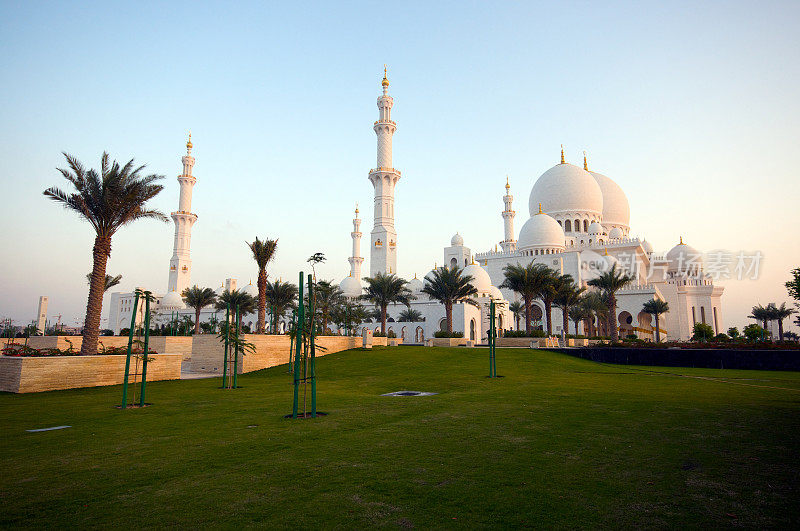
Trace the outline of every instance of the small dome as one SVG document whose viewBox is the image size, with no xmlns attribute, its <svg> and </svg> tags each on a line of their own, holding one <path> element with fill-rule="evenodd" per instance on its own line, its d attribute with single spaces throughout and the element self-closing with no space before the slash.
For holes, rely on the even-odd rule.
<svg viewBox="0 0 800 531">
<path fill-rule="evenodd" d="M 340 289 L 346 297 L 353 298 L 359 297 L 362 293 L 362 286 L 360 280 L 351 276 L 346 277 L 340 282 L 339 287 Z"/>
<path fill-rule="evenodd" d="M 599 235 L 603 233 L 603 229 L 601 224 L 599 222 L 595 221 L 589 225 L 588 230 L 588 234 L 593 235 Z"/>
<path fill-rule="evenodd" d="M 610 239 L 619 239 L 623 238 L 623 231 L 619 227 L 615 227 L 610 230 L 608 235 Z"/>
<path fill-rule="evenodd" d="M 613 256 L 608 254 L 606 249 L 603 258 L 606 264 L 606 271 L 610 271 L 615 264 L 618 270 L 622 267 L 620 264 L 618 259 Z"/>
<path fill-rule="evenodd" d="M 477 289 L 479 295 L 490 294 L 492 286 L 491 280 L 487 272 L 479 265 L 474 263 L 464 268 L 462 272 L 462 276 L 470 275 L 472 278 L 471 285 Z"/>
<path fill-rule="evenodd" d="M 252 284 L 252 282 L 249 283 L 249 284 L 240 290 L 240 291 L 249 295 L 253 297 L 258 297 L 258 291 L 257 287 Z"/>
<path fill-rule="evenodd" d="M 565 246 L 565 237 L 564 232 L 561 226 L 555 219 L 548 215 L 543 213 L 539 213 L 531 217 L 523 226 L 520 231 L 517 246 L 519 250 L 523 250 L 531 248 L 550 248 L 555 247 L 563 249 Z"/>
<path fill-rule="evenodd" d="M 216 289 L 215 292 L 216 295 L 219 296 L 223 294 L 225 290 L 224 285 L 220 284 L 222 285 Z"/>
<path fill-rule="evenodd" d="M 184 304 L 181 295 L 174 291 L 170 291 L 161 299 L 160 304 L 162 310 L 178 310 L 184 308 Z"/>
<path fill-rule="evenodd" d="M 652 244 L 648 241 L 645 238 L 641 243 L 641 245 L 645 253 L 648 255 L 652 254 L 654 250 Z"/>
<path fill-rule="evenodd" d="M 490 293 L 492 298 L 498 300 L 502 300 L 505 298 L 504 297 L 502 293 L 497 287 L 493 286 L 491 286 Z"/>
<path fill-rule="evenodd" d="M 602 218 L 604 223 L 619 225 L 629 228 L 630 218 L 630 209 L 628 200 L 625 194 L 619 185 L 607 176 L 594 172 L 588 172 L 594 177 L 600 188 L 603 198 Z"/>
<path fill-rule="evenodd" d="M 668 270 L 672 272 L 689 273 L 696 273 L 703 268 L 702 256 L 700 252 L 683 242 L 681 237 L 680 243 L 666 253 L 666 259 L 669 263 Z"/>
<path fill-rule="evenodd" d="M 415 276 L 412 280 L 410 280 L 407 287 L 412 291 L 412 293 L 416 294 L 420 293 L 424 286 L 424 282 Z"/>
<path fill-rule="evenodd" d="M 583 213 L 598 216 L 602 215 L 603 207 L 603 193 L 595 178 L 587 171 L 574 165 L 564 163 L 552 167 L 538 178 L 531 191 L 529 201 L 529 211 L 532 216 L 536 213 L 540 202 L 545 212 L 554 215 L 561 213 Z"/>
<path fill-rule="evenodd" d="M 451 238 L 451 246 L 463 246 L 464 242 L 463 237 L 457 233 Z"/>
</svg>

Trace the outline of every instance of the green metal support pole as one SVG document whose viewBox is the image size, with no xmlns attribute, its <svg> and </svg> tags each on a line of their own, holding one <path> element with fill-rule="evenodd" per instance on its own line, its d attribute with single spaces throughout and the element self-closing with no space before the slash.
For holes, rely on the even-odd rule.
<svg viewBox="0 0 800 531">
<path fill-rule="evenodd" d="M 239 344 L 239 330 L 238 326 L 240 309 L 239 311 L 239 306 L 237 303 L 234 313 L 234 321 L 236 337 L 236 341 L 234 344 L 234 360 L 233 373 L 232 377 L 233 383 L 232 388 L 236 389 L 237 387 L 238 366 Z"/>
<path fill-rule="evenodd" d="M 123 391 L 121 409 L 127 409 L 127 396 L 129 376 L 130 363 L 132 351 L 132 346 L 135 326 L 135 322 L 139 296 L 139 292 L 136 290 L 134 300 L 133 311 L 131 321 L 127 351 L 125 368 L 123 386 Z"/>
<path fill-rule="evenodd" d="M 490 339 L 489 343 L 490 353 L 490 378 L 496 377 L 495 366 L 495 305 L 494 301 L 490 301 L 490 322 L 489 331 Z"/>
<path fill-rule="evenodd" d="M 312 391 L 311 402 L 312 418 L 316 418 L 316 388 L 315 365 L 315 335 L 314 325 L 315 307 L 314 292 L 312 276 L 310 274 L 308 278 L 309 288 L 309 300 L 311 320 L 310 339 L 310 366 L 311 390 Z"/>
<path fill-rule="evenodd" d="M 150 323 L 150 303 L 151 295 L 148 291 L 144 292 L 145 302 L 145 333 L 143 357 L 142 376 L 140 399 L 140 407 L 145 407 L 146 374 L 147 370 L 149 339 L 149 335 L 150 331 L 149 327 Z"/>
<path fill-rule="evenodd" d="M 222 389 L 227 388 L 227 368 L 228 364 L 229 342 L 229 338 L 230 328 L 229 330 L 230 322 L 230 305 L 228 302 L 226 305 L 226 320 L 224 342 L 224 349 L 223 372 Z"/>
<path fill-rule="evenodd" d="M 294 380 L 293 407 L 292 418 L 297 418 L 299 398 L 299 385 L 300 369 L 299 362 L 302 352 L 302 336 L 304 320 L 303 291 L 303 272 L 299 272 L 299 291 L 297 316 L 297 324 L 295 328 L 295 347 L 294 370 Z"/>
<path fill-rule="evenodd" d="M 290 345 L 289 358 L 290 372 L 293 372 L 293 363 L 294 341 L 295 339 L 293 334 L 290 334 Z M 296 311 L 293 310 L 292 315 L 292 321 L 290 330 L 294 330 L 296 325 Z"/>
</svg>

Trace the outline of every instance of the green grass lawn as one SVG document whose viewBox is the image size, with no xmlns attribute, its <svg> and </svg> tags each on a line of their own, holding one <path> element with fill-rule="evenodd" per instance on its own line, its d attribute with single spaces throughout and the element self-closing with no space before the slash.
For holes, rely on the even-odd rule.
<svg viewBox="0 0 800 531">
<path fill-rule="evenodd" d="M 665 527 L 670 526 L 795 527 L 799 526 L 800 373 L 612 366 L 542 351 L 498 349 L 498 379 L 488 380 L 487 349 L 400 347 L 338 353 L 317 360 L 319 408 L 331 415 L 313 420 L 286 420 L 281 417 L 291 411 L 291 387 L 286 365 L 239 377 L 240 390 L 219 390 L 220 379 L 149 383 L 147 409 L 118 411 L 121 386 L 23 395 L 0 394 L 0 526 L 159 527 L 167 526 L 372 527 Z M 379 394 L 399 390 L 434 391 L 431 397 L 383 397 Z M 24 430 L 68 424 L 70 429 L 33 434 Z"/>
</svg>

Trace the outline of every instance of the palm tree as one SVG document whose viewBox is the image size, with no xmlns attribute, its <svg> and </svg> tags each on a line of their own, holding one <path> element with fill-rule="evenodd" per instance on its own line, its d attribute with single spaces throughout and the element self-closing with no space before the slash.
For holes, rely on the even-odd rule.
<svg viewBox="0 0 800 531">
<path fill-rule="evenodd" d="M 410 307 L 410 302 L 415 298 L 407 287 L 407 281 L 398 277 L 394 274 L 386 274 L 379 272 L 373 277 L 364 277 L 363 280 L 368 284 L 365 288 L 365 292 L 359 299 L 369 301 L 380 308 L 381 329 L 381 333 L 385 335 L 387 312 L 387 308 L 390 303 L 401 303 Z"/>
<path fill-rule="evenodd" d="M 185 304 L 189 307 L 195 309 L 195 315 L 194 334 L 199 334 L 200 328 L 200 318 L 201 310 L 205 307 L 215 303 L 216 299 L 216 293 L 210 288 L 199 288 L 196 284 L 193 287 L 184 289 L 181 295 Z"/>
<path fill-rule="evenodd" d="M 256 329 L 256 333 L 264 333 L 266 314 L 266 300 L 265 295 L 267 279 L 267 274 L 266 269 L 269 262 L 274 259 L 277 247 L 277 239 L 272 240 L 268 238 L 262 241 L 257 237 L 253 243 L 246 243 L 252 252 L 253 258 L 258 267 L 258 278 L 257 282 L 258 292 L 258 315 Z"/>
<path fill-rule="evenodd" d="M 753 307 L 751 314 L 747 317 L 759 321 L 763 324 L 762 328 L 767 329 L 767 323 L 773 319 L 772 314 L 769 308 L 769 305 L 766 307 L 759 305 Z"/>
<path fill-rule="evenodd" d="M 523 314 L 525 309 L 523 303 L 518 301 L 514 301 L 509 304 L 509 309 L 512 313 L 514 317 L 517 331 L 519 330 L 520 320 Z"/>
<path fill-rule="evenodd" d="M 225 290 L 217 299 L 215 306 L 217 310 L 225 310 L 229 307 L 231 316 L 233 316 L 237 306 L 239 311 L 238 319 L 236 323 L 237 330 L 241 330 L 241 324 L 243 316 L 255 312 L 258 305 L 257 299 L 245 292 L 240 290 Z"/>
<path fill-rule="evenodd" d="M 273 310 L 273 320 L 272 325 L 274 334 L 278 334 L 278 322 L 285 314 L 287 310 L 295 306 L 298 298 L 298 287 L 294 284 L 282 281 L 279 279 L 274 282 L 267 282 L 265 292 L 266 301 Z"/>
<path fill-rule="evenodd" d="M 588 308 L 581 304 L 581 300 L 576 305 L 569 307 L 569 315 L 570 319 L 574 321 L 575 327 L 575 332 L 577 336 L 580 332 L 579 331 L 579 326 L 580 322 L 585 320 L 591 317 L 591 312 Z M 586 329 L 585 332 L 589 332 Z"/>
<path fill-rule="evenodd" d="M 479 308 L 479 304 L 472 296 L 477 294 L 477 290 L 471 283 L 474 278 L 470 275 L 463 275 L 463 269 L 456 267 L 450 268 L 443 266 L 434 270 L 424 279 L 425 283 L 421 293 L 428 295 L 429 299 L 438 301 L 445 306 L 447 332 L 452 334 L 452 311 L 454 303 L 463 302 Z"/>
<path fill-rule="evenodd" d="M 660 343 L 660 332 L 659 317 L 660 315 L 669 311 L 669 305 L 665 300 L 658 299 L 647 300 L 643 305 L 643 311 L 654 316 L 655 320 L 655 339 L 657 343 Z"/>
<path fill-rule="evenodd" d="M 553 270 L 549 268 L 545 268 L 546 272 L 538 291 L 538 298 L 541 299 L 545 307 L 545 314 L 547 335 L 552 336 L 552 324 L 551 320 L 552 308 L 559 291 L 563 285 L 572 282 L 572 277 L 569 275 L 559 275 Z"/>
<path fill-rule="evenodd" d="M 93 250 L 93 265 L 84 326 L 81 355 L 92 355 L 97 353 L 97 345 L 105 282 L 107 261 L 110 255 L 112 236 L 122 227 L 138 219 L 151 218 L 166 222 L 169 220 L 162 212 L 147 208 L 146 203 L 162 190 L 163 186 L 155 183 L 164 177 L 156 174 L 141 176 L 145 166 L 134 167 L 133 159 L 123 166 L 117 162 L 109 163 L 109 155 L 104 152 L 101 158 L 101 168 L 99 172 L 93 169 L 87 171 L 77 159 L 64 153 L 69 169 L 57 169 L 74 187 L 75 193 L 68 193 L 56 187 L 51 187 L 44 191 L 44 195 L 77 213 L 91 224 L 96 233 Z"/>
<path fill-rule="evenodd" d="M 556 294 L 553 303 L 562 310 L 562 326 L 565 334 L 569 333 L 568 332 L 569 314 L 571 307 L 577 305 L 580 300 L 582 295 L 586 288 L 578 286 L 574 281 L 572 275 L 562 275 L 558 280 L 556 284 Z"/>
<path fill-rule="evenodd" d="M 409 308 L 400 312 L 398 319 L 399 322 L 419 322 L 423 320 L 422 313 L 414 309 Z"/>
<path fill-rule="evenodd" d="M 774 303 L 769 304 L 772 318 L 778 322 L 779 332 L 779 341 L 784 341 L 784 336 L 783 321 L 787 318 L 792 317 L 790 316 L 798 312 L 797 310 L 790 308 L 786 307 L 786 303 L 782 303 L 780 307 L 776 307 Z"/>
<path fill-rule="evenodd" d="M 368 319 L 367 310 L 360 304 L 349 301 L 344 297 L 341 302 L 332 308 L 330 315 L 332 321 L 342 328 L 348 329 L 352 334 L 359 325 Z"/>
<path fill-rule="evenodd" d="M 322 328 L 323 332 L 327 330 L 327 326 L 330 316 L 332 310 L 344 301 L 344 295 L 339 286 L 330 281 L 322 280 L 316 283 L 314 291 L 315 307 L 321 318 L 322 322 Z"/>
<path fill-rule="evenodd" d="M 616 262 L 610 270 L 604 272 L 597 277 L 588 281 L 588 284 L 601 290 L 602 294 L 606 300 L 608 309 L 608 322 L 611 334 L 612 341 L 618 341 L 618 334 L 616 312 L 616 308 L 617 302 L 615 293 L 631 282 L 634 278 L 618 268 Z"/>
<path fill-rule="evenodd" d="M 110 288 L 118 285 L 122 279 L 122 275 L 113 276 L 106 274 L 104 284 L 104 292 L 107 292 Z M 90 286 L 91 285 L 92 273 L 85 275 Z"/>
<path fill-rule="evenodd" d="M 551 270 L 546 266 L 542 264 L 530 264 L 523 266 L 519 264 L 513 265 L 507 265 L 503 270 L 505 278 L 499 287 L 509 289 L 517 293 L 522 297 L 525 310 L 525 316 L 526 332 L 531 333 L 531 306 L 533 299 L 539 296 L 543 283 L 547 282 L 551 275 Z"/>
</svg>

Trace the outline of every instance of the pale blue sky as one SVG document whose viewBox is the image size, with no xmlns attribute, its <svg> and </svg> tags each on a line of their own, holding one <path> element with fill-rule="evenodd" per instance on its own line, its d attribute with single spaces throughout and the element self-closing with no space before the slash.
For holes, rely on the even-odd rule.
<svg viewBox="0 0 800 531">
<path fill-rule="evenodd" d="M 280 237 L 278 257 L 270 274 L 294 279 L 307 256 L 319 250 L 329 256 L 321 275 L 338 280 L 347 275 L 352 211 L 357 200 L 363 207 L 365 244 L 371 225 L 372 189 L 366 174 L 375 164 L 375 105 L 383 63 L 388 63 L 396 122 L 394 165 L 404 173 L 395 198 L 401 275 L 428 272 L 456 230 L 474 251 L 487 250 L 502 238 L 501 199 L 506 173 L 510 176 L 519 229 L 527 218 L 527 198 L 534 180 L 557 161 L 560 143 L 574 164 L 586 149 L 591 167 L 615 179 L 630 197 L 632 233 L 646 236 L 658 250 L 668 250 L 680 237 L 699 249 L 761 250 L 765 257 L 760 281 L 728 282 L 723 302 L 725 324 L 742 325 L 752 304 L 788 301 L 783 285 L 790 269 L 800 266 L 797 144 L 800 131 L 800 9 L 795 2 L 536 3 L 532 2 L 308 3 L 105 2 L 89 3 L 1 2 L 0 7 L 0 62 L 4 93 L 0 107 L 0 184 L 4 193 L 0 216 L 6 243 L 0 267 L 0 317 L 33 320 L 39 294 L 50 295 L 50 311 L 72 324 L 83 315 L 93 236 L 88 225 L 40 195 L 47 186 L 64 184 L 54 168 L 63 165 L 62 150 L 95 167 L 103 150 L 120 159 L 134 158 L 167 177 L 165 190 L 153 205 L 168 213 L 177 208 L 177 181 L 187 130 L 193 131 L 196 182 L 193 209 L 200 216 L 193 233 L 193 281 L 215 287 L 229 275 L 247 283 L 256 272 L 244 243 L 258 236 Z M 124 229 L 115 238 L 108 273 L 124 275 L 122 290 L 138 285 L 165 291 L 174 228 L 146 221 Z"/>
</svg>

